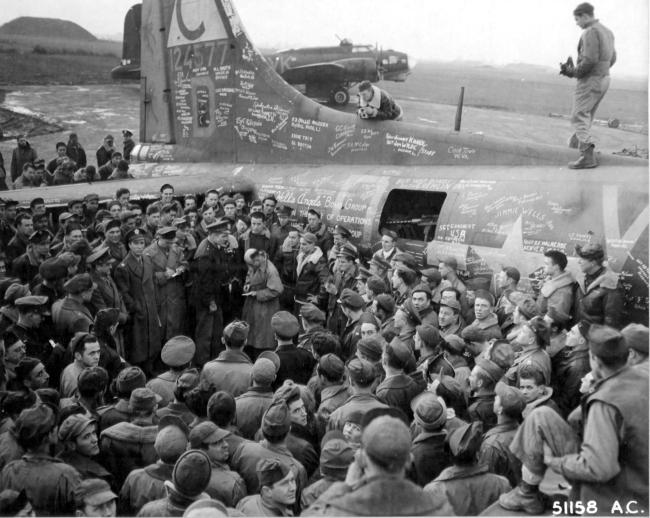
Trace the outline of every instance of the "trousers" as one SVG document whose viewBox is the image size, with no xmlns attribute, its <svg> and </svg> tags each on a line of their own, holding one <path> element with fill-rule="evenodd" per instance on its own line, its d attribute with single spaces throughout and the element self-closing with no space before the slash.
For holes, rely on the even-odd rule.
<svg viewBox="0 0 650 518">
<path fill-rule="evenodd" d="M 594 139 L 591 133 L 591 128 L 597 108 L 604 97 L 610 85 L 610 75 L 605 76 L 591 76 L 584 78 L 578 79 L 574 95 L 574 100 L 571 118 L 571 122 L 576 136 L 582 149 L 594 144 Z"/>
<path fill-rule="evenodd" d="M 555 411 L 547 406 L 540 406 L 534 410 L 526 417 L 516 433 L 510 446 L 510 450 L 522 463 L 525 468 L 536 475 L 544 475 L 546 468 L 543 460 L 544 454 L 543 448 L 544 442 L 548 444 L 555 456 L 559 457 L 579 452 L 580 441 L 573 428 Z"/>
</svg>

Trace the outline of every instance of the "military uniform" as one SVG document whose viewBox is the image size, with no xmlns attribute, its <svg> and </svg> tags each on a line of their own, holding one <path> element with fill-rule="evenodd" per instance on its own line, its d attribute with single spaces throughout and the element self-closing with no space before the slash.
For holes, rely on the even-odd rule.
<svg viewBox="0 0 650 518">
<path fill-rule="evenodd" d="M 129 473 L 134 469 L 143 467 L 155 462 L 158 457 L 154 449 L 154 443 L 159 429 L 154 425 L 140 425 L 129 422 L 120 422 L 106 429 L 101 433 L 100 444 L 103 461 L 110 472 L 114 474 L 117 485 L 121 486 Z"/>
<path fill-rule="evenodd" d="M 236 397 L 237 425 L 243 437 L 252 440 L 255 436 L 256 432 L 260 429 L 263 415 L 271 404 L 273 397 L 273 392 L 270 388 L 254 386 L 242 394 Z"/>
<path fill-rule="evenodd" d="M 29 501 L 37 515 L 45 516 L 70 515 L 74 514 L 74 491 L 81 480 L 78 472 L 71 466 L 62 461 L 49 456 L 26 453 L 21 459 L 9 463 L 2 471 L 0 475 L 0 487 L 18 491 L 25 490 Z"/>
<path fill-rule="evenodd" d="M 93 316 L 89 308 L 82 303 L 68 296 L 54 303 L 52 307 L 52 314 L 53 320 L 57 334 L 62 344 L 67 345 L 74 334 L 78 332 L 88 332 L 93 324 Z"/>
<path fill-rule="evenodd" d="M 171 481 L 172 477 L 173 465 L 159 461 L 144 468 L 135 469 L 129 473 L 121 489 L 119 497 L 119 514 L 125 516 L 135 516 L 145 504 L 152 501 L 165 498 L 166 494 L 165 481 Z"/>
<path fill-rule="evenodd" d="M 330 416 L 326 430 L 343 430 L 346 421 L 348 421 L 350 416 L 355 413 L 360 412 L 364 414 L 375 408 L 388 408 L 388 405 L 384 404 L 374 394 L 356 394 L 349 397 L 344 404 L 334 411 Z"/>
</svg>

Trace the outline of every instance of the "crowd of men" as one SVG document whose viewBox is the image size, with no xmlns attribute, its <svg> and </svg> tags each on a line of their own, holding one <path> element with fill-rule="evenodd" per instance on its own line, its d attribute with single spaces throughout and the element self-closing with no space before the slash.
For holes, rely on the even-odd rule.
<svg viewBox="0 0 650 518">
<path fill-rule="evenodd" d="M 0 152 L 0 190 L 27 188 L 111 180 L 123 180 L 131 177 L 128 171 L 132 152 L 135 146 L 132 130 L 127 129 L 122 130 L 123 144 L 122 151 L 118 150 L 113 135 L 106 135 L 96 152 L 96 166 L 89 163 L 85 150 L 79 140 L 77 133 L 69 133 L 68 142 L 59 141 L 54 145 L 55 151 L 49 161 L 39 157 L 36 149 L 27 139 L 25 135 L 18 135 L 16 139 L 16 147 L 13 149 L 8 173 L 5 166 L 3 157 Z"/>
<path fill-rule="evenodd" d="M 103 208 L 94 194 L 69 202 L 65 211 L 57 214 L 36 197 L 27 208 L 7 199 L 0 201 L 0 333 L 3 341 L 0 382 L 0 514 L 181 516 L 402 515 L 474 515 L 509 511 L 539 514 L 579 501 L 592 513 L 615 514 L 617 506 L 648 510 L 648 327 L 626 323 L 622 288 L 599 243 L 577 246 L 581 276 L 574 279 L 563 252 L 551 249 L 544 254 L 545 281 L 536 296 L 520 288 L 520 271 L 508 265 L 496 276 L 496 287 L 484 278 L 464 279 L 454 257 L 429 257 L 426 266 L 398 248 L 398 234 L 386 228 L 378 245 L 351 242 L 351 232 L 340 224 L 329 230 L 317 209 L 300 218 L 270 195 L 256 201 L 218 189 L 177 199 L 172 185 L 164 184 L 158 200 L 136 203 L 124 187 Z M 552 474 L 561 484 L 544 485 Z"/>
</svg>

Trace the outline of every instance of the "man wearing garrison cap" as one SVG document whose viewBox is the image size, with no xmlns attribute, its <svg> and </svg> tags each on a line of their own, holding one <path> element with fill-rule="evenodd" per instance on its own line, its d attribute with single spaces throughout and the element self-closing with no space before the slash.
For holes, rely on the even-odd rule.
<svg viewBox="0 0 650 518">
<path fill-rule="evenodd" d="M 590 243 L 583 246 L 576 245 L 575 250 L 579 258 L 578 263 L 581 272 L 577 277 L 578 288 L 575 292 L 577 312 L 576 318 L 592 324 L 602 324 L 617 328 L 622 324 L 624 306 L 623 291 L 617 274 L 604 264 L 606 257 L 602 245 L 598 243 Z"/>
<path fill-rule="evenodd" d="M 253 442 L 247 441 L 242 443 L 233 454 L 230 461 L 231 468 L 241 474 L 246 484 L 248 495 L 259 493 L 261 488 L 261 482 L 258 476 L 257 469 L 258 462 L 262 459 L 277 459 L 288 466 L 296 476 L 297 486 L 297 501 L 299 501 L 301 491 L 307 485 L 308 479 L 306 471 L 302 464 L 293 457 L 286 445 L 286 441 L 291 425 L 291 418 L 289 408 L 284 399 L 279 399 L 274 401 L 263 416 L 261 427 L 263 440 L 259 442 Z M 298 507 L 293 507 L 296 512 Z"/>
<path fill-rule="evenodd" d="M 342 296 L 345 290 L 355 290 L 358 267 L 356 263 L 357 255 L 356 249 L 349 243 L 343 243 L 338 248 L 336 244 L 329 253 L 333 254 L 336 249 L 336 258 L 335 262 L 330 261 L 329 266 L 332 274 L 325 286 L 325 288 L 329 296 L 328 303 L 328 317 L 327 328 L 337 336 L 341 336 L 346 322 L 346 316 L 342 313 L 342 308 L 338 305 L 338 301 Z"/>
<path fill-rule="evenodd" d="M 126 359 L 129 363 L 141 366 L 145 372 L 150 375 L 153 369 L 153 364 L 161 349 L 160 321 L 157 308 L 158 304 L 156 293 L 156 282 L 151 258 L 143 254 L 145 246 L 145 231 L 136 228 L 128 232 L 125 238 L 129 251 L 123 261 L 116 267 L 114 275 L 116 284 L 121 293 L 127 309 L 131 317 L 129 327 L 125 329 Z"/>
<path fill-rule="evenodd" d="M 185 285 L 189 264 L 185 259 L 183 249 L 176 244 L 176 228 L 172 226 L 158 228 L 154 241 L 144 250 L 143 255 L 150 258 L 153 269 L 153 274 L 157 290 L 158 313 L 161 324 L 161 340 L 167 340 L 184 332 L 186 323 L 185 314 L 186 306 Z"/>
<path fill-rule="evenodd" d="M 609 514 L 617 502 L 637 501 L 640 508 L 648 509 L 648 482 L 646 477 L 648 461 L 648 424 L 647 411 L 649 387 L 647 373 L 640 369 L 627 367 L 628 348 L 624 335 L 609 326 L 593 325 L 589 328 L 588 339 L 594 384 L 583 402 L 583 421 L 582 442 L 576 435 L 572 428 L 549 407 L 539 407 L 526 418 L 511 443 L 511 450 L 523 463 L 521 485 L 500 499 L 501 506 L 514 511 L 525 511 L 531 514 L 539 514 L 543 508 L 540 498 L 539 485 L 547 467 L 562 474 L 574 484 L 577 499 L 596 502 L 597 509 L 606 509 Z"/>
<path fill-rule="evenodd" d="M 452 509 L 445 498 L 434 500 L 427 495 L 421 487 L 406 479 L 405 472 L 410 461 L 411 441 L 408 428 L 399 418 L 383 415 L 371 420 L 363 431 L 359 456 L 352 464 L 346 484 L 337 485 L 338 492 L 329 491 L 324 494 L 302 514 L 309 516 L 313 515 L 360 516 L 411 516 L 420 515 L 433 516 L 454 514 Z"/>
</svg>

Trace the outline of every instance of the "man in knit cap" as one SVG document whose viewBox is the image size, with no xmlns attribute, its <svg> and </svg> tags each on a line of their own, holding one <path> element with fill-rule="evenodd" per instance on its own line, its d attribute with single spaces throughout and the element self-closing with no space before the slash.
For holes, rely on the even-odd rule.
<svg viewBox="0 0 650 518">
<path fill-rule="evenodd" d="M 197 424 L 189 433 L 190 444 L 192 448 L 204 451 L 210 459 L 212 471 L 210 482 L 205 490 L 211 497 L 220 501 L 229 507 L 234 507 L 246 494 L 246 488 L 243 480 L 239 474 L 231 470 L 227 463 L 229 456 L 229 447 L 227 439 L 232 433 L 219 427 L 210 421 Z"/>
<path fill-rule="evenodd" d="M 499 475 L 489 473 L 487 467 L 477 464 L 476 455 L 480 447 L 482 438 L 482 424 L 474 422 L 458 428 L 451 433 L 448 440 L 453 465 L 445 470 L 432 482 L 425 487 L 424 491 L 428 493 L 437 501 L 443 500 L 449 502 L 453 508 L 454 514 L 460 516 L 476 516 L 497 500 L 499 496 L 510 489 L 510 485 L 507 479 Z"/>
<path fill-rule="evenodd" d="M 138 516 L 164 517 L 173 516 L 181 516 L 187 507 L 196 501 L 205 498 L 209 498 L 205 491 L 210 481 L 211 473 L 210 460 L 205 452 L 198 450 L 188 450 L 180 456 L 174 467 L 172 475 L 172 481 L 166 481 L 165 485 L 167 492 L 167 496 L 163 498 L 149 502 L 140 511 Z"/>
<path fill-rule="evenodd" d="M 147 383 L 147 387 L 162 398 L 160 404 L 161 407 L 167 406 L 174 398 L 174 391 L 176 387 L 176 382 L 184 370 L 188 368 L 194 356 L 196 349 L 194 341 L 186 336 L 180 335 L 169 339 L 162 348 L 161 355 L 162 362 L 170 368 Z"/>
<path fill-rule="evenodd" d="M 302 492 L 301 501 L 301 508 L 305 509 L 315 502 L 319 496 L 332 486 L 336 482 L 344 482 L 349 465 L 353 462 L 355 450 L 349 445 L 340 432 L 333 431 L 328 433 L 323 437 L 320 458 L 320 472 L 321 478 L 309 486 Z"/>
<path fill-rule="evenodd" d="M 411 449 L 411 454 L 413 458 L 412 471 L 412 479 L 419 485 L 423 487 L 439 475 L 441 471 L 450 464 L 449 454 L 446 449 L 447 432 L 445 428 L 447 420 L 447 408 L 442 398 L 438 398 L 434 393 L 426 391 L 412 400 L 411 405 L 415 422 L 419 427 L 420 432 L 415 436 Z"/>
<path fill-rule="evenodd" d="M 353 358 L 348 364 L 348 371 L 351 396 L 347 399 L 345 403 L 335 410 L 330 416 L 326 430 L 342 430 L 349 415 L 355 412 L 360 411 L 364 413 L 374 408 L 385 408 L 388 406 L 380 401 L 373 393 L 373 386 L 376 376 L 376 371 L 374 366 L 370 362 L 357 358 Z"/>
<path fill-rule="evenodd" d="M 296 508 L 297 496 L 297 488 L 295 475 L 291 468 L 279 459 L 261 459 L 256 466 L 256 471 L 258 478 L 260 490 L 260 494 L 250 496 L 243 499 L 236 509 L 245 516 L 293 516 L 292 508 Z"/>
<path fill-rule="evenodd" d="M 307 485 L 308 478 L 304 466 L 294 458 L 286 445 L 286 441 L 291 425 L 291 417 L 288 405 L 282 398 L 273 402 L 264 415 L 261 428 L 264 439 L 257 443 L 253 442 L 243 442 L 231 457 L 230 466 L 240 474 L 246 483 L 247 493 L 251 495 L 259 492 L 260 488 L 256 468 L 259 459 L 266 459 L 279 458 L 281 462 L 290 466 L 296 477 L 298 485 L 298 498 L 303 488 Z"/>
<path fill-rule="evenodd" d="M 267 358 L 258 358 L 253 365 L 251 377 L 252 379 L 252 385 L 246 392 L 235 398 L 236 404 L 237 425 L 242 436 L 248 439 L 254 439 L 255 435 L 261 426 L 263 415 L 272 403 L 273 395 L 273 391 L 271 387 L 276 376 L 276 368 L 272 361 Z"/>
<path fill-rule="evenodd" d="M 323 515 L 375 516 L 379 515 L 400 516 L 425 515 L 430 516 L 454 514 L 444 499 L 435 501 L 419 487 L 405 478 L 406 467 L 410 461 L 411 440 L 407 426 L 399 419 L 387 416 L 374 418 L 366 427 L 363 432 L 361 449 L 357 458 L 351 466 L 345 483 L 336 483 L 311 506 L 303 514 L 307 516 Z"/>
<path fill-rule="evenodd" d="M 252 365 L 250 358 L 242 351 L 247 342 L 249 331 L 249 325 L 243 321 L 236 321 L 228 324 L 224 329 L 222 339 L 225 348 L 216 359 L 210 361 L 204 365 L 201 375 L 202 382 L 211 386 L 218 391 L 223 390 L 229 392 L 235 397 L 245 392 L 250 384 Z"/>
<path fill-rule="evenodd" d="M 164 481 L 171 481 L 174 466 L 178 458 L 187 450 L 189 429 L 181 419 L 175 416 L 164 416 L 158 424 L 158 432 L 154 444 L 154 448 L 158 457 L 156 462 L 145 467 L 136 469 L 129 473 L 120 491 L 120 515 L 135 516 L 145 504 L 154 500 L 164 498 L 167 494 Z"/>
</svg>

